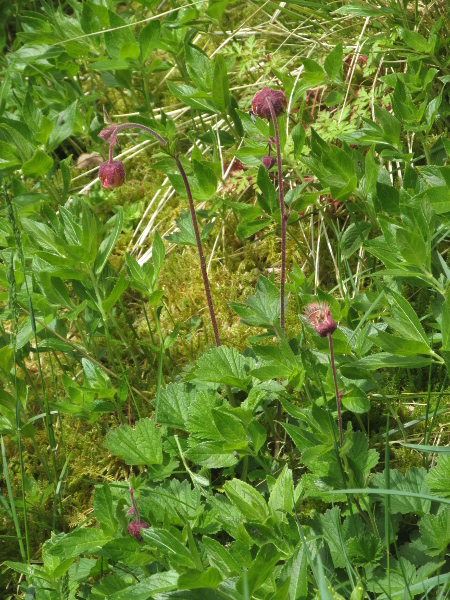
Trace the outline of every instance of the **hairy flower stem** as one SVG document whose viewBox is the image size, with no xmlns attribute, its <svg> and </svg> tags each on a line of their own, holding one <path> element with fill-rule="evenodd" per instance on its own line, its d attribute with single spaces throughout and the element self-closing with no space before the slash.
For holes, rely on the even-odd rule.
<svg viewBox="0 0 450 600">
<path fill-rule="evenodd" d="M 136 523 L 140 524 L 140 515 L 134 497 L 134 491 L 132 487 L 129 487 L 129 490 L 131 502 L 134 513 Z"/>
<path fill-rule="evenodd" d="M 218 348 L 221 344 L 212 299 L 210 289 L 206 266 L 197 221 L 194 204 L 190 187 L 186 174 L 178 156 L 173 156 L 181 175 L 187 194 L 195 234 L 203 280 L 208 306 L 216 344 Z"/>
<path fill-rule="evenodd" d="M 284 333 L 285 312 L 284 299 L 285 278 L 286 258 L 286 222 L 284 201 L 283 184 L 281 153 L 279 133 L 274 107 L 270 99 L 267 99 L 267 103 L 269 107 L 274 128 L 275 136 L 275 142 L 277 157 L 278 178 L 280 210 L 281 216 L 281 278 L 280 289 L 281 295 L 280 318 L 281 329 Z"/>
<path fill-rule="evenodd" d="M 284 297 L 285 279 L 286 257 L 286 223 L 284 202 L 282 170 L 281 153 L 279 133 L 275 110 L 272 101 L 268 97 L 267 102 L 269 107 L 274 128 L 277 159 L 279 197 L 281 221 L 281 274 L 280 293 L 281 297 L 280 314 L 280 322 L 281 328 L 284 334 L 285 314 L 285 306 Z M 277 419 L 275 445 L 275 456 L 278 456 L 279 444 L 279 430 L 280 426 L 279 422 L 281 418 L 281 404 L 278 399 L 277 410 Z"/>
<path fill-rule="evenodd" d="M 338 418 L 339 433 L 340 441 L 340 445 L 342 448 L 343 442 L 342 424 L 341 411 L 341 394 L 338 389 L 338 387 L 334 357 L 332 337 L 332 333 L 328 333 L 327 335 L 329 343 L 331 364 L 335 389 L 337 406 Z"/>
</svg>

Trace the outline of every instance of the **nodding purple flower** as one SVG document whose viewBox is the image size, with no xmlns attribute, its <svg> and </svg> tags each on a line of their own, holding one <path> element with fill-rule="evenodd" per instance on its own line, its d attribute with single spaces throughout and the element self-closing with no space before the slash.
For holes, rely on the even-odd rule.
<svg viewBox="0 0 450 600">
<path fill-rule="evenodd" d="M 272 156 L 268 155 L 261 158 L 261 162 L 267 172 L 268 171 L 276 164 L 276 158 Z"/>
<path fill-rule="evenodd" d="M 102 163 L 99 168 L 99 177 L 102 187 L 113 189 L 122 186 L 125 180 L 126 175 L 124 166 L 122 162 L 113 160 Z"/>
<path fill-rule="evenodd" d="M 261 118 L 264 118 L 270 120 L 271 116 L 271 112 L 269 102 L 272 104 L 276 117 L 285 111 L 287 104 L 287 100 L 284 91 L 271 89 L 265 86 L 262 90 L 258 91 L 253 98 L 252 103 L 252 110 L 254 114 Z"/>
<path fill-rule="evenodd" d="M 131 536 L 135 538 L 135 539 L 142 540 L 141 531 L 141 529 L 145 529 L 149 527 L 148 523 L 142 521 L 137 522 L 139 521 L 132 520 L 129 524 L 127 529 Z"/>
<path fill-rule="evenodd" d="M 329 306 L 326 302 L 313 302 L 315 303 L 308 304 L 304 310 L 303 313 L 311 326 L 321 338 L 332 334 L 337 328 L 337 323 L 333 320 Z"/>
</svg>

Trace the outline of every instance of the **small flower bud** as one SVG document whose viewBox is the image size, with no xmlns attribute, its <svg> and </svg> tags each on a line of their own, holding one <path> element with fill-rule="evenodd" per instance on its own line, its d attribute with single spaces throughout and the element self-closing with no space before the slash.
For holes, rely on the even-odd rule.
<svg viewBox="0 0 450 600">
<path fill-rule="evenodd" d="M 282 114 L 287 106 L 287 102 L 285 94 L 282 90 L 275 90 L 265 87 L 263 89 L 256 93 L 252 101 L 252 110 L 254 114 L 261 118 L 265 118 L 269 120 L 271 117 L 271 113 L 269 105 L 269 101 L 272 103 L 274 110 L 276 116 Z"/>
<path fill-rule="evenodd" d="M 264 167 L 266 171 L 268 171 L 275 165 L 276 161 L 275 157 L 271 156 L 264 156 L 261 158 L 261 162 Z"/>
<path fill-rule="evenodd" d="M 124 184 L 125 178 L 125 169 L 123 163 L 119 161 L 109 161 L 101 164 L 99 168 L 99 178 L 103 188 L 115 188 L 119 187 Z"/>
<path fill-rule="evenodd" d="M 314 302 L 306 306 L 303 313 L 311 326 L 320 337 L 325 337 L 329 334 L 331 334 L 336 330 L 337 326 L 336 322 L 332 318 L 331 312 L 327 303 Z"/>
<path fill-rule="evenodd" d="M 142 537 L 140 532 L 144 527 L 144 529 L 149 527 L 148 523 L 141 521 L 139 523 L 136 521 L 131 521 L 128 526 L 128 531 L 132 537 L 136 538 L 134 539 L 142 540 Z"/>
<path fill-rule="evenodd" d="M 112 135 L 113 137 L 116 132 L 116 128 L 118 128 L 114 125 L 110 125 L 103 129 L 98 135 L 100 138 L 106 141 L 113 142 L 113 145 L 116 141 L 116 139 L 112 140 L 111 141 Z"/>
</svg>

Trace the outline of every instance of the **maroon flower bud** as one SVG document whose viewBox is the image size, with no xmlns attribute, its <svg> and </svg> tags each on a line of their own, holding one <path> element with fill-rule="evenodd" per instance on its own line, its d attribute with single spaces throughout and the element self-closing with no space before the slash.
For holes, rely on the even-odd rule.
<svg viewBox="0 0 450 600">
<path fill-rule="evenodd" d="M 147 523 L 143 521 L 138 522 L 136 521 L 131 521 L 129 524 L 127 529 L 131 536 L 135 538 L 135 539 L 142 540 L 142 537 L 140 532 L 143 528 L 145 529 L 149 527 L 148 523 Z"/>
<path fill-rule="evenodd" d="M 276 160 L 275 157 L 268 155 L 269 156 L 264 156 L 261 158 L 261 162 L 264 167 L 266 171 L 268 171 L 276 164 Z"/>
<path fill-rule="evenodd" d="M 135 508 L 133 506 L 128 509 L 126 514 L 128 515 L 128 516 L 136 514 L 135 513 Z"/>
<path fill-rule="evenodd" d="M 285 93 L 281 90 L 275 90 L 265 87 L 263 89 L 256 93 L 252 101 L 252 110 L 254 114 L 261 118 L 265 118 L 269 120 L 271 117 L 269 102 L 272 104 L 276 117 L 285 111 L 287 104 Z"/>
<path fill-rule="evenodd" d="M 116 132 L 117 127 L 114 125 L 110 125 L 103 129 L 98 135 L 102 140 L 108 141 L 113 145 L 117 142 L 117 138 L 112 139 L 112 137 Z"/>
<path fill-rule="evenodd" d="M 332 318 L 331 312 L 327 303 L 314 302 L 308 305 L 303 312 L 310 325 L 320 337 L 325 337 L 329 334 L 331 334 L 336 330 L 337 326 L 336 322 Z"/>
<path fill-rule="evenodd" d="M 125 169 L 123 163 L 119 161 L 108 161 L 101 164 L 99 168 L 99 178 L 103 188 L 115 188 L 119 187 L 124 183 L 125 179 Z"/>
</svg>

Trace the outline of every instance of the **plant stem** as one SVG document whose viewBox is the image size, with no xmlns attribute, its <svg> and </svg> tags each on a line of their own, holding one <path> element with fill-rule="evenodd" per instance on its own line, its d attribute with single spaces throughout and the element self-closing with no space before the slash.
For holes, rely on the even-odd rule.
<svg viewBox="0 0 450 600">
<path fill-rule="evenodd" d="M 342 424 L 341 411 L 341 395 L 339 391 L 338 386 L 335 366 L 334 357 L 332 337 L 332 333 L 328 333 L 327 335 L 329 343 L 331 364 L 335 389 L 337 406 L 338 416 L 338 420 L 340 443 L 341 448 L 343 444 Z"/>
<path fill-rule="evenodd" d="M 279 192 L 279 198 L 281 218 L 281 276 L 280 291 L 281 295 L 280 318 L 281 329 L 284 331 L 285 313 L 284 298 L 285 278 L 286 256 L 286 225 L 287 221 L 285 215 L 282 168 L 281 157 L 281 153 L 279 133 L 274 106 L 269 98 L 267 101 L 271 114 L 275 135 L 275 143 L 277 155 L 278 180 Z"/>
<path fill-rule="evenodd" d="M 218 348 L 221 344 L 211 295 L 209 283 L 202 247 L 197 221 L 194 204 L 190 187 L 185 171 L 178 157 L 174 155 L 173 157 L 181 174 L 188 198 L 189 204 L 199 256 L 202 275 L 210 316 L 215 338 L 216 345 Z"/>
<path fill-rule="evenodd" d="M 286 261 L 286 228 L 287 220 L 285 214 L 281 155 L 279 132 L 275 111 L 270 98 L 268 98 L 267 103 L 269 107 L 274 128 L 277 159 L 279 198 L 281 222 L 281 262 L 280 303 L 280 322 L 281 328 L 284 334 L 285 322 L 285 302 L 284 297 Z M 277 418 L 275 444 L 275 458 L 278 454 L 279 444 L 279 422 L 281 418 L 281 404 L 278 399 L 277 408 Z"/>
</svg>

